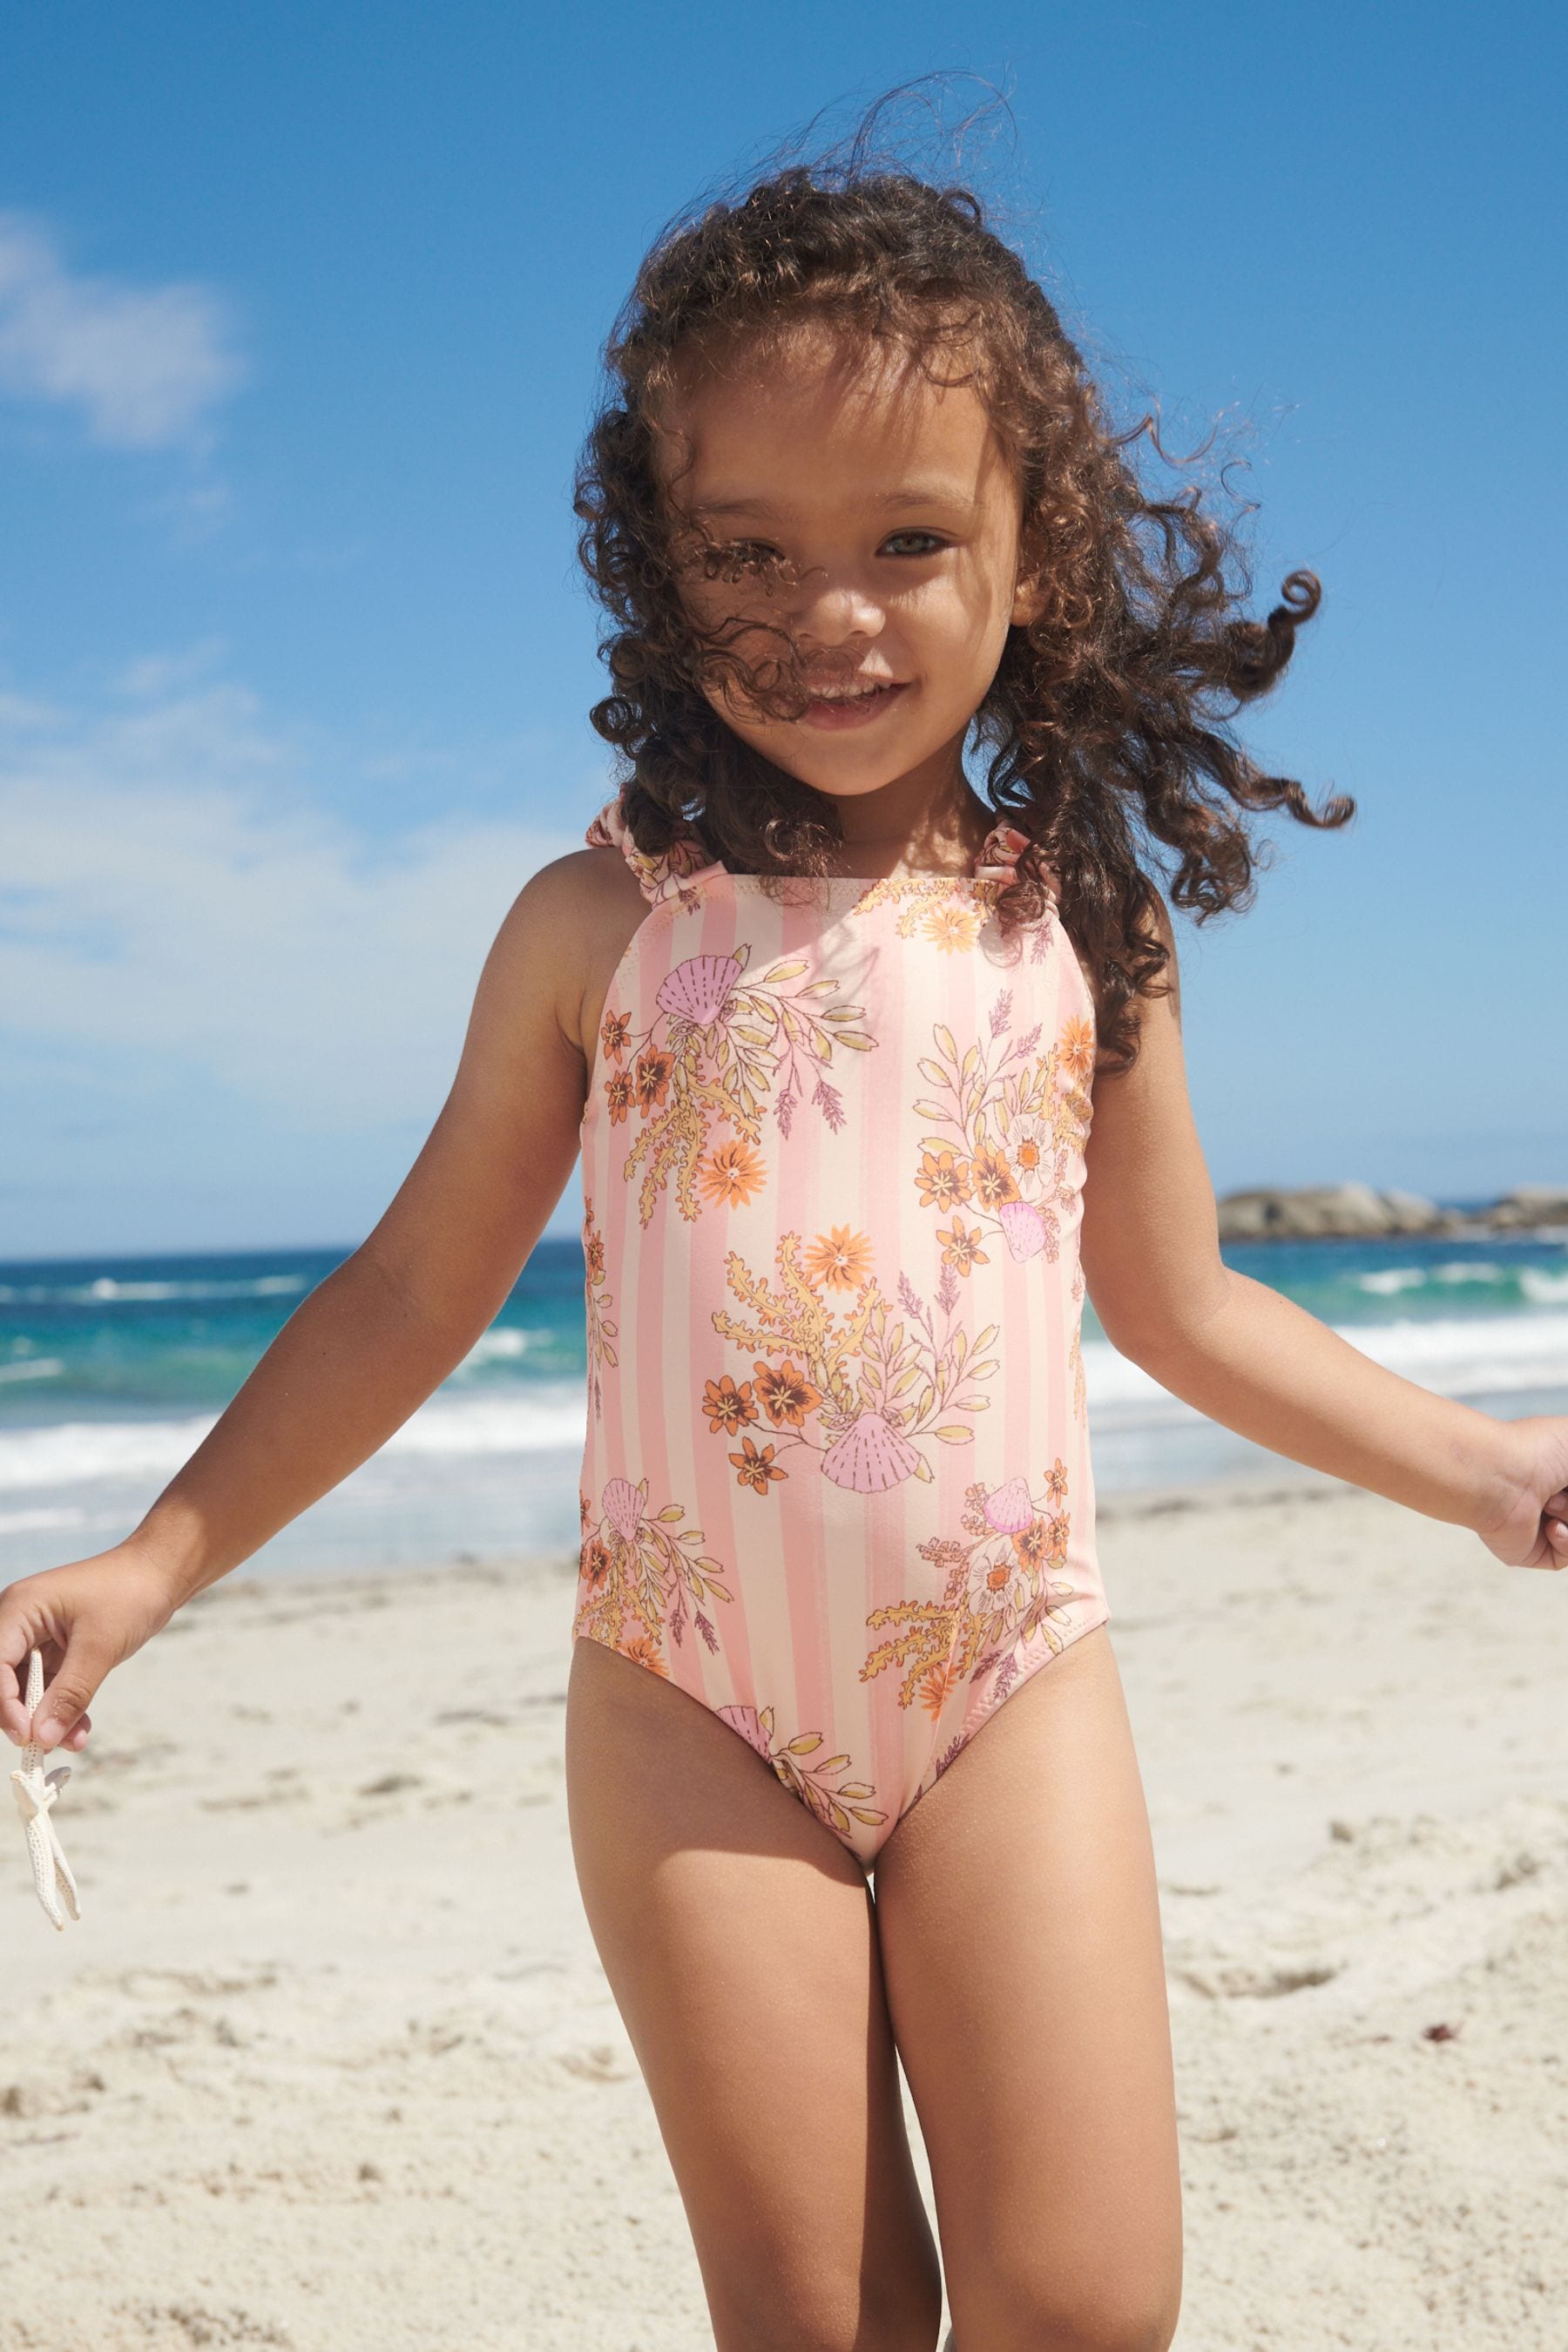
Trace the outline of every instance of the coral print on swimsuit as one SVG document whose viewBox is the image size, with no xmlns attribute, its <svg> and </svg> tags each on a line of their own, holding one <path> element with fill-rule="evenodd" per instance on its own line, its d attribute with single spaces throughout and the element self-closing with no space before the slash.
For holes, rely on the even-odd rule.
<svg viewBox="0 0 1568 2352">
<path fill-rule="evenodd" d="M 711 1432 L 741 1440 L 741 1451 L 729 1453 L 740 1485 L 763 1496 L 790 1472 L 775 1455 L 792 1452 L 836 1485 L 862 1494 L 881 1493 L 907 1478 L 932 1478 L 929 1441 L 964 1444 L 973 1433 L 966 1416 L 986 1408 L 981 1386 L 998 1368 L 984 1352 L 997 1338 L 997 1326 L 987 1326 L 973 1343 L 952 1318 L 960 1285 L 949 1266 L 937 1283 L 933 1313 L 900 1273 L 895 1310 L 871 1274 L 869 1238 L 839 1227 L 818 1236 L 803 1256 L 800 1234 L 785 1233 L 776 1245 L 777 1287 L 732 1252 L 726 1260 L 729 1285 L 750 1316 L 714 1310 L 714 1330 L 754 1356 L 752 1378 L 738 1382 L 729 1372 L 708 1380 L 700 1401 Z M 749 1431 L 759 1424 L 773 1433 L 760 1449 Z M 840 1310 L 828 1295 L 834 1288 L 850 1294 Z"/>
<path fill-rule="evenodd" d="M 877 1041 L 854 1026 L 863 1008 L 838 999 L 834 978 L 802 981 L 809 967 L 802 958 L 780 960 L 750 979 L 751 946 L 742 941 L 728 955 L 695 954 L 678 963 L 658 985 L 653 1018 L 639 1031 L 626 1013 L 607 1012 L 599 1035 L 611 1067 L 602 1085 L 612 1124 L 637 1118 L 641 1127 L 621 1166 L 624 1181 L 643 1168 L 638 1213 L 645 1226 L 672 1178 L 681 1214 L 694 1220 L 704 1203 L 742 1204 L 763 1187 L 768 1171 L 760 1150 L 763 1111 L 769 1097 L 780 1136 L 787 1139 L 795 1112 L 804 1100 L 835 1129 L 844 1123 L 843 1096 L 826 1076 L 837 1047 L 864 1053 Z"/>
<path fill-rule="evenodd" d="M 590 1502 L 579 1496 L 583 1534 L 574 1633 L 595 1639 L 661 1673 L 668 1673 L 664 1652 L 665 1637 L 678 1644 L 683 1642 L 689 1616 L 709 1650 L 718 1650 L 718 1635 L 703 1604 L 731 1600 L 721 1562 L 699 1551 L 705 1538 L 700 1527 L 675 1532 L 685 1513 L 684 1506 L 673 1502 L 650 1514 L 647 1477 L 635 1486 L 624 1477 L 612 1477 L 602 1489 L 602 1515 L 595 1524 Z"/>
<path fill-rule="evenodd" d="M 1053 1580 L 1066 1567 L 1072 1524 L 1067 1509 L 1068 1472 L 1059 1459 L 1047 1475 L 1038 1498 L 1022 1476 L 989 1492 L 982 1482 L 970 1486 L 961 1523 L 969 1541 L 938 1536 L 918 1546 L 919 1555 L 945 1573 L 945 1588 L 939 1601 L 904 1600 L 874 1610 L 868 1618 L 868 1628 L 902 1627 L 871 1650 L 859 1672 L 865 1681 L 891 1666 L 904 1669 L 898 1704 L 908 1708 L 918 1696 L 929 1715 L 939 1717 L 955 1690 L 983 1675 L 995 1673 L 994 1697 L 1001 1699 L 1017 1675 L 1029 1643 L 1040 1639 L 1053 1654 L 1064 1647 L 1060 1627 L 1077 1593 L 1073 1582 Z"/>
</svg>

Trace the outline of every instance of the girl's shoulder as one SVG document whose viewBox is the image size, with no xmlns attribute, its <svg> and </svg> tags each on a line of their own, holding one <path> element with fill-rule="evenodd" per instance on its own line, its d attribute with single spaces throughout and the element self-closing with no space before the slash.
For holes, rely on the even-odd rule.
<svg viewBox="0 0 1568 2352">
<path fill-rule="evenodd" d="M 600 940 L 622 934 L 642 911 L 623 862 L 607 858 L 595 849 L 570 849 L 529 874 L 500 926 L 500 941 L 527 938 L 534 956 L 540 955 L 567 982 L 582 961 L 593 962 Z"/>
</svg>

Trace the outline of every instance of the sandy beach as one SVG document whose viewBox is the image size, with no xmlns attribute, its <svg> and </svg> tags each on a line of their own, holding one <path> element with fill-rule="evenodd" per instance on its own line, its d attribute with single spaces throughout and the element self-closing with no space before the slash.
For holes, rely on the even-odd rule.
<svg viewBox="0 0 1568 2352">
<path fill-rule="evenodd" d="M 15 2352 L 186 2352 L 189 2347 L 278 2347 L 303 2352 L 698 2352 L 710 2342 L 698 2274 L 651 2113 L 580 1913 L 567 1841 L 561 1753 L 573 1567 L 557 1559 L 345 1579 L 238 1577 L 202 1596 L 109 1684 L 58 1818 L 83 1892 L 84 1923 L 57 1936 L 34 1902 L 15 1822 L 0 1864 L 0 2156 L 5 2167 L 0 2347 Z M 1568 1593 L 1560 1579 L 1500 1569 L 1468 1538 L 1352 1493 L 1284 1478 L 1274 1487 L 1124 1499 L 1103 1511 L 1103 1559 L 1161 1867 L 1184 2143 L 1189 2266 L 1180 2352 L 1523 2352 L 1568 2343 Z"/>
</svg>

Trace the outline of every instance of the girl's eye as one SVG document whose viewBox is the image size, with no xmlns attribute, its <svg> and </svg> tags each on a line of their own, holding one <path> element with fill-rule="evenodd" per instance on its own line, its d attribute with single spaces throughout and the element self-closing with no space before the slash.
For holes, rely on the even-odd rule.
<svg viewBox="0 0 1568 2352">
<path fill-rule="evenodd" d="M 778 550 L 764 542 L 751 541 L 731 541 L 709 546 L 700 559 L 700 567 L 709 580 L 736 583 L 747 577 L 773 572 L 783 564 L 783 559 Z"/>
<path fill-rule="evenodd" d="M 749 574 L 782 572 L 787 568 L 787 562 L 781 551 L 770 543 L 752 539 L 710 543 L 698 557 L 699 566 L 710 579 L 738 580 Z M 880 546 L 878 553 L 908 560 L 924 558 L 945 551 L 951 542 L 934 530 L 910 530 L 891 534 Z"/>
</svg>

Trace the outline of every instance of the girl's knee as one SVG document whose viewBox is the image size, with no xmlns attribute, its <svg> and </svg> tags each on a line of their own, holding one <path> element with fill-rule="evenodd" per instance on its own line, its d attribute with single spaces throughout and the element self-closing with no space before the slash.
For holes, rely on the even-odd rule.
<svg viewBox="0 0 1568 2352">
<path fill-rule="evenodd" d="M 976 2284 L 976 2292 L 954 2302 L 953 2352 L 1168 2352 L 1175 2333 L 1181 2300 L 1181 2277 L 1153 2277 L 1071 2285 L 1059 2277 L 994 2274 Z"/>
<path fill-rule="evenodd" d="M 736 2265 L 731 2276 L 706 2282 L 717 2352 L 935 2352 L 940 2322 L 940 2286 L 936 2276 L 906 2275 L 877 2283 L 850 2268 L 837 2272 L 830 2260 L 813 2260 L 807 2249 L 797 2263 Z"/>
</svg>

